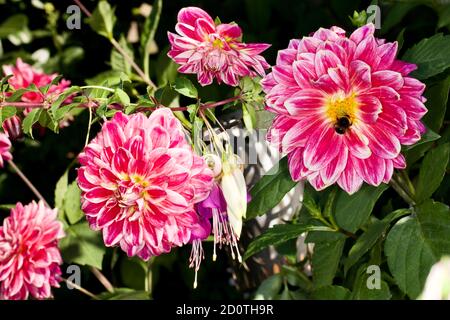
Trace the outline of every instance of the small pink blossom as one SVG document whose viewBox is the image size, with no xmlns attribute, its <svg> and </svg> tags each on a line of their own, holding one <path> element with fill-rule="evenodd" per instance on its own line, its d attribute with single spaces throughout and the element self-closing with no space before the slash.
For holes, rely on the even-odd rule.
<svg viewBox="0 0 450 320">
<path fill-rule="evenodd" d="M 194 233 L 198 231 L 199 217 L 194 208 L 195 204 L 207 197 L 212 186 L 212 173 L 202 158 L 194 153 L 179 122 L 167 107 L 154 111 L 148 118 L 140 113 L 129 116 L 119 112 L 109 121 L 104 124 L 101 131 L 86 147 L 79 157 L 82 166 L 78 171 L 78 183 L 82 191 L 82 206 L 92 229 L 102 230 L 104 242 L 108 246 L 118 245 L 130 256 L 136 255 L 145 260 L 170 251 L 172 247 L 186 245 L 192 238 Z"/>
<path fill-rule="evenodd" d="M 223 82 L 231 86 L 238 86 L 240 77 L 248 76 L 265 75 L 265 71 L 269 66 L 266 61 L 260 54 L 270 46 L 269 44 L 255 43 L 246 44 L 242 42 L 242 32 L 239 26 L 234 23 L 227 24 L 223 23 L 216 25 L 210 15 L 200 8 L 188 7 L 180 10 L 178 14 L 178 22 L 175 27 L 177 34 L 168 32 L 171 49 L 168 54 L 181 67 L 177 70 L 182 73 L 197 74 L 199 83 L 203 86 L 211 84 L 215 77 L 219 84 Z"/>
<path fill-rule="evenodd" d="M 33 201 L 29 204 L 24 206 L 19 202 L 11 211 L 10 216 L 4 219 L 3 224 L 0 228 L 0 300 L 24 300 L 31 296 L 36 299 L 44 299 L 52 297 L 51 287 L 59 287 L 61 273 L 60 266 L 62 260 L 58 246 L 58 240 L 64 237 L 63 226 L 57 219 L 57 210 L 48 208 L 41 202 L 37 203 Z"/>
<path fill-rule="evenodd" d="M 0 132 L 0 167 L 1 169 L 4 165 L 4 162 L 12 159 L 12 154 L 10 153 L 11 143 L 8 137 L 5 133 Z"/>
<path fill-rule="evenodd" d="M 21 58 L 17 58 L 16 65 L 7 65 L 3 66 L 3 71 L 5 75 L 13 75 L 8 81 L 12 88 L 16 90 L 26 88 L 33 84 L 39 88 L 50 84 L 57 74 L 46 74 L 37 70 L 27 63 L 23 62 Z M 70 86 L 70 81 L 63 79 L 61 79 L 59 83 L 50 87 L 47 93 L 47 97 L 51 95 L 55 96 L 61 93 Z M 41 92 L 26 92 L 22 97 L 22 101 L 27 102 L 34 102 L 38 103 L 43 101 L 45 97 Z"/>
<path fill-rule="evenodd" d="M 277 114 L 267 139 L 278 146 L 282 152 L 287 153 L 291 176 L 295 180 L 308 180 L 316 190 L 321 190 L 335 183 L 351 194 L 357 191 L 364 182 L 376 186 L 390 181 L 394 168 L 406 168 L 405 157 L 400 153 L 402 145 L 411 145 L 418 141 L 425 129 L 420 120 L 427 111 L 423 95 L 425 84 L 407 75 L 416 69 L 416 65 L 396 59 L 397 42 L 387 42 L 374 37 L 374 24 L 368 24 L 354 31 L 349 37 L 345 37 L 345 31 L 337 27 L 326 29 L 321 28 L 311 36 L 291 41 L 287 49 L 279 51 L 276 64 L 262 82 L 266 97 L 267 110 Z"/>
</svg>

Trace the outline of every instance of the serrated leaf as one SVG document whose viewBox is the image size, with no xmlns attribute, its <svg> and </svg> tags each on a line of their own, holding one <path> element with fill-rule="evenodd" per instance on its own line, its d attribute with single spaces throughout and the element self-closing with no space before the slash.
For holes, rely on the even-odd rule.
<svg viewBox="0 0 450 320">
<path fill-rule="evenodd" d="M 130 63 L 125 59 L 123 55 L 116 50 L 112 50 L 110 58 L 111 66 L 112 69 L 117 71 L 122 72 L 126 75 L 130 75 L 132 72 L 132 68 Z M 126 40 L 125 37 L 122 36 L 119 41 L 120 46 L 121 46 L 131 59 L 134 59 L 134 54 L 133 50 L 130 49 Z"/>
<path fill-rule="evenodd" d="M 255 238 L 249 245 L 244 255 L 243 259 L 245 260 L 269 246 L 271 245 L 275 246 L 285 242 L 291 239 L 296 238 L 305 232 L 310 231 L 332 231 L 332 229 L 325 227 L 309 225 L 287 224 L 280 224 L 282 225 L 277 225 L 267 230 L 262 234 Z"/>
<path fill-rule="evenodd" d="M 38 122 L 40 118 L 43 111 L 43 109 L 37 108 L 31 111 L 24 119 L 22 123 L 22 127 L 25 134 L 27 134 L 32 138 L 33 138 L 32 129 L 34 124 Z"/>
<path fill-rule="evenodd" d="M 358 238 L 356 242 L 349 251 L 348 256 L 344 264 L 344 273 L 346 274 L 349 269 L 366 253 L 375 245 L 378 240 L 387 230 L 390 224 L 393 220 L 410 213 L 410 209 L 400 209 L 391 213 L 382 220 L 377 220 L 369 225 L 368 229 Z"/>
<path fill-rule="evenodd" d="M 175 81 L 174 86 L 173 84 L 173 89 L 182 95 L 192 98 L 197 98 L 198 96 L 198 92 L 196 88 L 190 80 L 184 77 L 178 77 Z"/>
<path fill-rule="evenodd" d="M 385 251 L 389 268 L 399 288 L 411 298 L 415 298 L 421 293 L 427 276 L 432 265 L 437 262 L 437 258 L 427 241 L 421 233 L 420 226 L 417 219 L 408 217 L 402 219 L 396 223 L 389 233 L 385 243 Z"/>
<path fill-rule="evenodd" d="M 314 251 L 312 259 L 313 279 L 314 287 L 317 288 L 324 286 L 331 285 L 339 265 L 339 263 L 344 247 L 345 239 L 343 239 L 333 242 L 328 242 L 316 243 L 314 247 Z"/>
<path fill-rule="evenodd" d="M 384 280 L 380 279 L 380 288 L 369 288 L 367 284 L 368 278 L 372 275 L 367 273 L 367 265 L 362 265 L 359 269 L 354 283 L 352 292 L 351 299 L 356 300 L 389 300 L 392 296 L 390 292 L 389 287 Z"/>
<path fill-rule="evenodd" d="M 89 23 L 93 30 L 99 34 L 109 39 L 113 39 L 113 31 L 114 25 L 116 21 L 116 18 L 114 10 L 107 1 L 99 1 L 97 6 L 92 15 L 89 19 Z"/>
<path fill-rule="evenodd" d="M 402 59 L 409 62 L 414 63 L 418 65 L 418 69 L 409 75 L 420 80 L 425 79 L 438 74 L 446 70 L 450 65 L 450 55 L 447 54 L 450 52 L 450 35 L 444 35 L 440 33 L 428 38 L 424 39 L 406 51 Z"/>
<path fill-rule="evenodd" d="M 264 280 L 259 287 L 255 293 L 255 300 L 270 300 L 274 299 L 281 289 L 283 279 L 282 275 L 278 273 L 271 276 Z"/>
<path fill-rule="evenodd" d="M 16 114 L 17 110 L 15 107 L 9 106 L 3 106 L 5 107 L 0 107 L 0 125 L 6 120 L 11 117 L 12 117 Z"/>
<path fill-rule="evenodd" d="M 75 181 L 68 185 L 64 198 L 63 205 L 64 203 L 64 211 L 67 218 L 70 224 L 75 224 L 84 217 L 84 215 L 81 209 L 81 205 L 80 201 L 81 191 L 78 186 L 76 181 Z"/>
<path fill-rule="evenodd" d="M 287 158 L 285 157 L 264 175 L 254 186 L 250 191 L 252 199 L 248 206 L 246 219 L 247 220 L 266 213 L 280 203 L 281 199 L 298 183 L 293 181 L 290 175 L 287 162 Z"/>
<path fill-rule="evenodd" d="M 115 287 L 114 292 L 110 293 L 111 292 L 105 292 L 98 295 L 97 296 L 98 299 L 103 300 L 150 300 L 150 296 L 148 292 L 141 290 L 135 290 L 127 288 L 116 288 Z"/>
<path fill-rule="evenodd" d="M 82 222 L 71 226 L 66 229 L 66 237 L 61 240 L 59 244 L 65 263 L 76 263 L 82 265 L 87 265 L 102 269 L 102 263 L 106 248 L 103 243 L 100 233 L 92 231 L 86 222 Z"/>
<path fill-rule="evenodd" d="M 424 94 L 427 99 L 426 105 L 428 109 L 428 111 L 425 115 L 422 120 L 427 126 L 430 129 L 436 132 L 439 132 L 442 126 L 446 112 L 447 105 L 450 87 L 450 76 L 445 79 L 433 85 L 428 86 Z"/>
<path fill-rule="evenodd" d="M 360 226 L 366 222 L 370 215 L 376 202 L 381 195 L 389 187 L 382 183 L 379 187 L 375 187 L 367 185 L 363 185 L 360 190 L 352 195 L 350 195 L 345 192 L 341 191 L 338 196 L 336 202 L 335 217 L 338 225 L 345 230 L 352 232 L 356 232 Z"/>
<path fill-rule="evenodd" d="M 55 206 L 58 210 L 58 214 L 61 220 L 62 216 L 63 218 L 64 212 L 63 202 L 68 186 L 68 171 L 66 170 L 62 176 L 60 178 L 56 184 L 55 190 L 54 195 L 55 193 L 54 203 L 55 201 Z"/>
<path fill-rule="evenodd" d="M 253 105 L 248 103 L 242 103 L 243 117 L 244 124 L 247 130 L 251 133 L 252 133 L 256 125 L 256 113 L 255 109 Z"/>
<path fill-rule="evenodd" d="M 116 88 L 115 91 L 115 95 L 119 101 L 122 105 L 127 106 L 130 104 L 130 98 L 126 92 L 119 88 Z"/>
<path fill-rule="evenodd" d="M 328 285 L 330 286 L 325 286 L 314 290 L 311 295 L 311 298 L 315 300 L 347 300 L 349 299 L 351 295 L 351 291 L 348 289 L 344 287 L 335 285 Z"/>
<path fill-rule="evenodd" d="M 425 157 L 422 164 L 419 172 L 419 176 L 417 181 L 416 188 L 415 200 L 419 203 L 430 197 L 439 186 L 445 174 L 448 162 L 449 162 L 450 148 L 450 144 L 446 143 L 438 146 L 434 149 L 428 152 Z"/>
</svg>

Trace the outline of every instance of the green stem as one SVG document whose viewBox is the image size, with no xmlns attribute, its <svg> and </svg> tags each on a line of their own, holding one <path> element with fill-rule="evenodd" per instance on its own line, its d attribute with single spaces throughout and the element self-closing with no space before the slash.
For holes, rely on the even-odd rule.
<svg viewBox="0 0 450 320">
<path fill-rule="evenodd" d="M 107 91 L 114 93 L 115 91 L 114 89 L 102 86 L 94 85 L 88 85 L 80 87 L 80 89 L 99 89 Z"/>
<path fill-rule="evenodd" d="M 145 291 L 148 292 L 149 296 L 152 297 L 153 281 L 153 277 L 152 268 L 154 260 L 154 258 L 150 258 L 150 259 L 147 264 L 147 267 L 145 275 Z"/>
<path fill-rule="evenodd" d="M 77 290 L 95 300 L 100 300 L 99 298 L 89 291 L 71 281 L 67 279 L 63 278 L 62 279 L 63 281 Z"/>
<path fill-rule="evenodd" d="M 415 204 L 415 202 L 410 196 L 394 178 L 392 179 L 391 180 L 389 184 L 393 187 L 393 188 L 405 202 L 407 202 L 410 206 L 414 206 Z"/>
</svg>

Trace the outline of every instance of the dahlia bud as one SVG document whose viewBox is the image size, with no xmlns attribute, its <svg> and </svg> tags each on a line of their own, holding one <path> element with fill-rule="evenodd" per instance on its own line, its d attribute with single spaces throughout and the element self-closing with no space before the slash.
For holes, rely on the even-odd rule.
<svg viewBox="0 0 450 320">
<path fill-rule="evenodd" d="M 3 129 L 8 136 L 11 140 L 15 140 L 19 139 L 23 137 L 22 125 L 22 121 L 20 117 L 16 115 L 13 115 L 15 116 L 9 118 L 4 121 L 2 125 Z"/>
</svg>

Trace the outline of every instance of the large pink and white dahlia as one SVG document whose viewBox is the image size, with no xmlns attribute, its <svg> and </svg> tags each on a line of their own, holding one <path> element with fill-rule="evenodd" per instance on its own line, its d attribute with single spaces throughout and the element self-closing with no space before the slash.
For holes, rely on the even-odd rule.
<svg viewBox="0 0 450 320">
<path fill-rule="evenodd" d="M 58 246 L 58 240 L 64 237 L 63 226 L 57 219 L 57 210 L 46 207 L 43 202 L 32 202 L 24 207 L 20 202 L 11 211 L 10 216 L 4 219 L 3 224 L 0 228 L 0 300 L 24 300 L 31 296 L 36 299 L 44 299 L 52 297 L 51 287 L 59 287 L 61 273 L 60 266 L 62 260 Z"/>
<path fill-rule="evenodd" d="M 107 246 L 119 245 L 130 256 L 136 255 L 145 260 L 152 256 L 171 251 L 172 247 L 187 244 L 200 221 L 193 205 L 206 198 L 212 186 L 213 178 L 212 173 L 202 158 L 194 153 L 186 138 L 180 123 L 166 107 L 155 111 L 148 117 L 140 113 L 129 116 L 119 112 L 109 121 L 104 124 L 101 131 L 86 147 L 79 157 L 82 166 L 78 171 L 78 183 L 82 191 L 82 206 L 92 229 L 102 230 L 104 241 Z"/>
<path fill-rule="evenodd" d="M 265 71 L 269 66 L 266 61 L 260 54 L 270 46 L 269 44 L 255 43 L 246 44 L 242 42 L 242 31 L 238 25 L 234 23 L 227 24 L 221 23 L 216 25 L 210 15 L 200 8 L 194 7 L 188 7 L 180 10 L 178 14 L 178 22 L 175 27 L 177 34 L 168 32 L 171 49 L 167 55 L 180 65 L 178 71 L 182 73 L 197 74 L 199 83 L 203 86 L 211 84 L 215 77 L 219 84 L 223 82 L 231 86 L 238 86 L 240 77 L 248 76 L 265 75 Z"/>
<path fill-rule="evenodd" d="M 408 75 L 417 66 L 396 59 L 397 44 L 374 38 L 374 25 L 368 24 L 356 30 L 348 38 L 341 28 L 320 29 L 311 36 L 291 41 L 288 48 L 279 52 L 276 64 L 262 82 L 266 95 L 267 110 L 277 114 L 267 138 L 280 147 L 283 152 L 288 154 L 289 168 L 293 180 L 307 179 L 318 191 L 335 183 L 351 194 L 358 190 L 364 182 L 376 186 L 391 179 L 394 168 L 404 168 L 406 164 L 403 156 L 400 152 L 401 144 L 410 145 L 418 141 L 425 129 L 420 120 L 427 111 L 424 105 L 425 99 L 422 95 L 426 85 Z"/>
<path fill-rule="evenodd" d="M 11 145 L 11 143 L 7 135 L 7 134 L 0 132 L 0 167 L 1 169 L 4 165 L 4 162 L 12 159 L 12 155 L 10 151 Z"/>
</svg>

